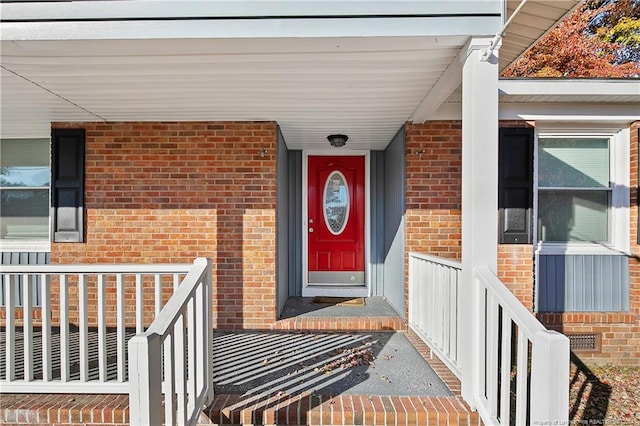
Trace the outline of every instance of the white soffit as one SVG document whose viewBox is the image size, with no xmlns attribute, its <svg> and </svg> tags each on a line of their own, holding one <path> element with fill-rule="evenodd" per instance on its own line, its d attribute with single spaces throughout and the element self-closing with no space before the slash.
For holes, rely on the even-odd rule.
<svg viewBox="0 0 640 426">
<path fill-rule="evenodd" d="M 527 0 L 522 9 L 515 17 L 507 29 L 500 50 L 500 69 L 502 70 L 514 61 L 546 34 L 560 21 L 575 9 L 579 4 L 581 0 Z M 507 19 L 510 17 L 523 0 L 507 0 Z"/>
<path fill-rule="evenodd" d="M 52 121 L 180 121 L 259 120 L 278 121 L 290 149 L 326 148 L 326 135 L 333 133 L 349 134 L 349 147 L 355 149 L 383 149 L 455 57 L 467 39 L 461 37 L 405 37 L 252 39 L 128 40 L 2 41 L 2 134 L 16 134 Z"/>
</svg>

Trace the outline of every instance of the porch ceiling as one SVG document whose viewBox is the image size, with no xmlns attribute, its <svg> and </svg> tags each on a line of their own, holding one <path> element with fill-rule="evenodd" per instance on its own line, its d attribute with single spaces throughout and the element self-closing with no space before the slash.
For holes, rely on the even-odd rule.
<svg viewBox="0 0 640 426">
<path fill-rule="evenodd" d="M 49 121 L 128 121 L 273 120 L 278 121 L 289 148 L 298 149 L 329 147 L 325 136 L 334 133 L 345 133 L 350 137 L 348 146 L 353 149 L 383 149 L 468 40 L 461 37 L 401 37 L 284 39 L 112 40 L 22 41 L 2 41 L 2 134 L 21 133 L 26 126 L 48 133 Z"/>
<path fill-rule="evenodd" d="M 167 27 L 154 26 L 154 21 L 140 22 L 133 26 L 115 21 L 83 22 L 72 16 L 73 24 L 38 15 L 41 6 L 27 5 L 25 15 L 18 14 L 3 27 L 1 90 L 1 136 L 6 137 L 47 136 L 52 121 L 160 121 L 266 120 L 278 122 L 290 149 L 327 149 L 326 136 L 332 133 L 349 134 L 347 149 L 383 149 L 403 123 L 412 118 L 417 109 L 425 107 L 423 100 L 440 104 L 448 95 L 430 93 L 439 79 L 448 81 L 435 87 L 456 87 L 462 76 L 449 76 L 446 71 L 468 41 L 470 32 L 480 32 L 491 38 L 496 18 L 485 17 L 480 21 L 453 18 L 458 26 L 455 31 L 432 16 L 424 21 L 407 20 L 405 29 L 395 20 L 373 25 L 357 19 L 351 20 L 358 26 L 349 33 L 349 26 L 337 26 L 334 21 L 309 21 L 307 26 L 294 28 L 295 20 L 273 21 L 271 26 L 260 26 L 260 35 L 240 35 L 230 39 L 216 33 L 226 28 L 243 34 L 252 28 L 249 21 L 221 21 L 205 27 L 194 26 L 188 37 L 161 36 L 161 28 L 175 29 L 171 21 L 162 21 Z M 501 50 L 501 67 L 515 58 L 576 4 L 575 0 L 529 0 L 508 31 Z M 395 13 L 436 13 L 431 8 L 452 8 L 452 3 L 431 2 L 373 3 L 376 7 L 399 8 Z M 463 1 L 458 8 L 466 13 L 476 13 L 487 4 L 496 4 Z M 86 6 L 92 12 L 104 2 L 62 3 L 65 8 Z M 360 3 L 345 2 L 351 9 L 340 13 L 357 15 L 364 13 Z M 145 7 L 152 3 L 134 2 L 113 2 L 120 6 Z M 511 13 L 521 0 L 507 0 L 507 12 Z M 299 3 L 273 2 L 289 13 L 288 8 Z M 114 39 L 114 35 L 130 34 L 129 40 Z M 335 10 L 344 3 L 327 3 Z M 201 30 L 211 35 L 195 36 Z M 340 30 L 334 38 L 326 34 Z M 68 34 L 72 39 L 56 40 Z M 138 27 L 145 29 L 137 38 Z"/>
</svg>

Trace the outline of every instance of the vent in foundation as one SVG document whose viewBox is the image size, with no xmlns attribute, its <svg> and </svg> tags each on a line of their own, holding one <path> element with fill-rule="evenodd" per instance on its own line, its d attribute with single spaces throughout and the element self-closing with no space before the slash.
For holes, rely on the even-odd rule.
<svg viewBox="0 0 640 426">
<path fill-rule="evenodd" d="M 600 334 L 586 333 L 580 333 L 578 334 L 566 334 L 570 342 L 570 349 L 575 352 L 600 352 Z"/>
</svg>

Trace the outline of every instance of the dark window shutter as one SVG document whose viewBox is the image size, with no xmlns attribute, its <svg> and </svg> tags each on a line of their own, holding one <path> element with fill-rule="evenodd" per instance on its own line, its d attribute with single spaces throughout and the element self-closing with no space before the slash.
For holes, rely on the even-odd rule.
<svg viewBox="0 0 640 426">
<path fill-rule="evenodd" d="M 52 134 L 52 210 L 53 242 L 82 242 L 84 238 L 84 174 L 85 152 L 85 129 L 53 129 Z"/>
<path fill-rule="evenodd" d="M 532 128 L 499 128 L 499 165 L 498 180 L 499 228 L 499 243 L 506 244 L 531 244 L 533 240 L 533 167 L 534 133 Z"/>
</svg>

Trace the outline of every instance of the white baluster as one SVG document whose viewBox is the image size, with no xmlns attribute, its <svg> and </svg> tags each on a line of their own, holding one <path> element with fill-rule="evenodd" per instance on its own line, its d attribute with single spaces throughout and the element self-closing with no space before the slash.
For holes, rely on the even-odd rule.
<svg viewBox="0 0 640 426">
<path fill-rule="evenodd" d="M 162 276 L 159 274 L 155 274 L 154 281 L 154 288 L 155 310 L 155 314 L 154 318 L 158 316 L 162 308 Z"/>
<path fill-rule="evenodd" d="M 117 274 L 116 277 L 116 329 L 117 351 L 117 379 L 120 383 L 125 381 L 125 372 L 124 368 L 125 364 L 125 300 L 124 287 L 125 283 L 122 274 Z"/>
<path fill-rule="evenodd" d="M 164 381 L 165 403 L 165 426 L 172 426 L 176 425 L 176 398 L 175 394 L 176 390 L 175 375 L 176 368 L 175 361 L 174 340 L 172 332 L 166 338 L 163 344 L 164 358 Z"/>
<path fill-rule="evenodd" d="M 516 393 L 516 410 L 515 423 L 516 425 L 527 424 L 526 413 L 527 415 L 527 409 L 528 393 L 527 388 L 529 349 L 529 341 L 526 337 L 522 329 L 518 327 L 517 342 Z"/>
<path fill-rule="evenodd" d="M 99 379 L 102 383 L 107 381 L 107 355 L 106 332 L 106 300 L 105 302 L 106 297 L 105 278 L 104 274 L 99 274 L 97 278 L 97 292 L 98 328 L 98 355 L 99 375 Z"/>
<path fill-rule="evenodd" d="M 87 289 L 86 276 L 83 274 L 78 274 L 78 301 L 79 323 L 79 329 L 80 337 L 79 335 L 80 369 L 80 380 L 84 382 L 88 381 L 88 309 L 87 305 L 88 301 L 87 294 Z"/>
<path fill-rule="evenodd" d="M 177 423 L 181 425 L 186 424 L 187 416 L 186 406 L 187 406 L 186 396 L 187 390 L 187 377 L 185 373 L 186 359 L 185 331 L 184 310 L 178 318 L 174 326 L 174 337 L 175 359 L 176 357 L 175 381 L 177 396 Z"/>
<path fill-rule="evenodd" d="M 488 318 L 486 331 L 487 335 L 486 359 L 487 383 L 487 398 L 489 402 L 489 407 L 492 418 L 497 417 L 497 405 L 498 385 L 497 381 L 498 369 L 498 356 L 497 352 L 498 348 L 498 331 L 500 326 L 498 320 L 498 304 L 493 296 L 489 293 L 487 304 L 487 314 Z"/>
<path fill-rule="evenodd" d="M 188 342 L 187 346 L 188 366 L 188 395 L 189 393 L 188 402 L 188 411 L 193 412 L 195 405 L 195 399 L 197 394 L 196 383 L 196 375 L 197 371 L 196 358 L 196 326 L 195 309 L 194 305 L 195 301 L 192 295 L 187 305 L 187 320 L 188 324 L 187 329 L 187 336 Z"/>
<path fill-rule="evenodd" d="M 68 382 L 70 377 L 69 366 L 69 326 L 68 303 L 68 289 L 67 274 L 60 274 L 60 342 L 61 364 L 61 382 Z"/>
<path fill-rule="evenodd" d="M 27 274 L 23 274 L 23 322 L 24 362 L 24 381 L 33 381 L 33 333 L 32 314 L 33 294 L 31 282 L 31 275 Z"/>
<path fill-rule="evenodd" d="M 15 380 L 15 304 L 14 287 L 17 286 L 17 275 L 5 275 L 5 301 L 6 323 L 6 352 L 5 356 L 6 366 L 6 373 L 7 381 L 11 381 Z"/>
<path fill-rule="evenodd" d="M 52 351 L 51 328 L 51 312 L 50 289 L 50 275 L 42 273 L 41 276 L 41 288 L 42 302 L 41 306 L 42 328 L 42 353 L 43 375 L 43 381 L 52 381 Z"/>
<path fill-rule="evenodd" d="M 503 308 L 502 313 L 501 353 L 500 378 L 500 419 L 501 425 L 508 426 L 510 423 L 510 415 L 511 401 L 510 397 L 511 383 L 511 349 L 512 327 L 512 321 L 507 312 Z"/>
<path fill-rule="evenodd" d="M 141 274 L 136 274 L 135 281 L 136 301 L 135 299 L 136 307 L 136 333 L 140 333 L 144 331 L 144 310 L 143 287 L 143 282 Z"/>
</svg>

